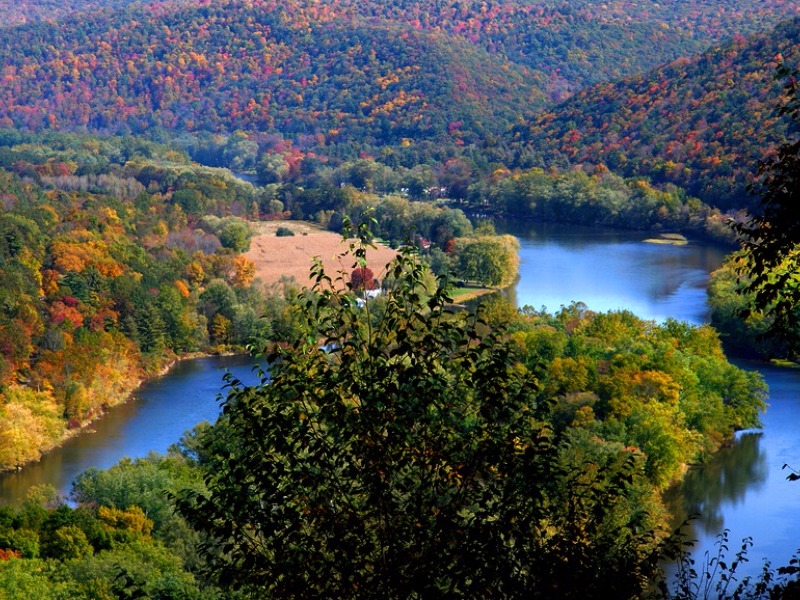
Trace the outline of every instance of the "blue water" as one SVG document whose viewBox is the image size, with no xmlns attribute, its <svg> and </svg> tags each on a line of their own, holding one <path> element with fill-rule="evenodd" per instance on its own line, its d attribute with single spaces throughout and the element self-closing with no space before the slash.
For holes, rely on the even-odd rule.
<svg viewBox="0 0 800 600">
<path fill-rule="evenodd" d="M 71 491 L 71 484 L 76 475 L 91 467 L 108 468 L 124 457 L 136 458 L 145 456 L 152 451 L 163 453 L 186 432 L 202 421 L 215 422 L 220 412 L 219 395 L 224 392 L 223 376 L 228 372 L 246 383 L 255 383 L 258 379 L 252 368 L 254 360 L 246 356 L 203 357 L 179 362 L 167 375 L 149 381 L 138 390 L 128 402 L 110 409 L 85 432 L 72 438 L 34 464 L 29 465 L 19 472 L 6 474 L 0 477 L 0 502 L 13 502 L 23 497 L 31 485 L 52 484 L 65 495 Z"/>
<path fill-rule="evenodd" d="M 661 321 L 670 316 L 696 324 L 708 321 L 705 294 L 709 273 L 720 266 L 726 251 L 708 244 L 693 242 L 683 246 L 645 244 L 648 234 L 573 227 L 516 224 L 503 229 L 520 237 L 520 281 L 507 293 L 518 306 L 547 307 L 551 312 L 573 301 L 582 301 L 595 311 L 627 308 L 643 318 Z M 782 466 L 787 463 L 800 470 L 800 372 L 748 363 L 741 366 L 760 369 L 770 387 L 769 409 L 763 420 L 764 430 L 740 433 L 732 446 L 719 453 L 707 466 L 691 469 L 674 503 L 687 513 L 700 512 L 687 534 L 698 541 L 695 555 L 701 560 L 705 551 L 713 551 L 717 533 L 729 528 L 730 548 L 736 548 L 743 537 L 754 537 L 747 571 L 757 573 L 765 557 L 776 565 L 785 564 L 800 544 L 793 521 L 800 499 L 800 482 L 788 482 Z M 75 475 L 90 467 L 108 468 L 124 456 L 141 457 L 152 451 L 162 452 L 200 421 L 213 421 L 219 413 L 219 395 L 225 370 L 254 383 L 250 359 L 246 357 L 221 357 L 181 362 L 168 374 L 143 386 L 131 401 L 112 410 L 92 427 L 96 432 L 80 435 L 23 471 L 0 478 L 0 501 L 12 501 L 23 496 L 29 485 L 48 483 L 67 493 Z"/>
<path fill-rule="evenodd" d="M 651 234 L 579 227 L 516 223 L 503 225 L 503 231 L 516 235 L 520 242 L 520 278 L 511 295 L 518 306 L 546 307 L 551 313 L 574 301 L 583 301 L 592 310 L 600 312 L 626 308 L 643 318 L 660 322 L 670 317 L 696 324 L 709 321 L 709 313 L 706 303 L 706 290 L 710 272 L 721 265 L 726 251 L 710 244 L 695 242 L 682 246 L 646 243 Z"/>
</svg>

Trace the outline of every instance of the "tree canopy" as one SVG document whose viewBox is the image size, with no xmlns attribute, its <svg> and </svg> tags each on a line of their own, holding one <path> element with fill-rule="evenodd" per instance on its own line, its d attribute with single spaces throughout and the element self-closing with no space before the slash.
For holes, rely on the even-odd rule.
<svg viewBox="0 0 800 600">
<path fill-rule="evenodd" d="M 652 574 L 655 543 L 645 510 L 628 501 L 634 474 L 643 470 L 639 454 L 620 445 L 586 454 L 577 442 L 556 435 L 548 420 L 553 405 L 539 397 L 540 386 L 503 330 L 490 328 L 478 315 L 448 312 L 449 299 L 443 285 L 423 303 L 423 267 L 408 250 L 392 265 L 393 285 L 379 311 L 369 302 L 361 309 L 340 278 L 341 287 L 319 268 L 315 272 L 315 286 L 301 297 L 308 335 L 269 356 L 269 373 L 253 388 L 232 380 L 221 419 L 204 439 L 202 452 L 207 492 L 186 491 L 178 497 L 179 512 L 206 537 L 205 548 L 211 574 L 222 583 L 262 597 L 406 598 L 411 597 L 636 597 Z M 366 247 L 355 245 L 357 267 Z"/>
<path fill-rule="evenodd" d="M 784 80 L 785 101 L 778 111 L 789 119 L 790 123 L 786 141 L 780 146 L 775 154 L 760 164 L 757 179 L 751 188 L 759 196 L 759 204 L 755 213 L 746 220 L 734 224 L 734 228 L 742 237 L 743 259 L 737 264 L 742 292 L 750 298 L 751 306 L 742 312 L 747 317 L 752 309 L 763 312 L 770 318 L 769 333 L 785 340 L 793 352 L 800 350 L 800 258 L 800 142 L 800 86 L 797 73 L 782 65 L 777 75 Z"/>
</svg>

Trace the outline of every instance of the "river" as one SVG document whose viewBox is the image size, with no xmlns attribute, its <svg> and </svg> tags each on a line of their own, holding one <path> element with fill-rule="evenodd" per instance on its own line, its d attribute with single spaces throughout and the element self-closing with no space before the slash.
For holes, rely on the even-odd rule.
<svg viewBox="0 0 800 600">
<path fill-rule="evenodd" d="M 128 402 L 111 408 L 85 432 L 72 438 L 46 455 L 38 462 L 27 466 L 19 472 L 8 473 L 0 476 L 0 503 L 15 502 L 23 498 L 31 485 L 51 484 L 64 494 L 69 494 L 74 477 L 91 467 L 108 468 L 124 457 L 140 458 L 152 451 L 164 453 L 186 431 L 203 421 L 214 422 L 219 414 L 218 398 L 224 384 L 223 377 L 227 371 L 243 382 L 254 383 L 258 380 L 252 369 L 253 361 L 249 356 L 220 356 L 180 361 L 166 375 L 147 381 Z"/>
<path fill-rule="evenodd" d="M 518 236 L 521 243 L 520 281 L 507 293 L 518 306 L 546 307 L 552 311 L 573 301 L 583 301 L 594 311 L 628 308 L 643 318 L 661 321 L 670 316 L 696 324 L 708 321 L 705 293 L 709 273 L 721 264 L 725 251 L 703 243 L 676 246 L 645 243 L 646 234 L 572 227 L 504 224 L 498 228 Z M 740 433 L 732 446 L 722 451 L 707 466 L 691 469 L 674 502 L 687 513 L 700 513 L 688 533 L 698 541 L 696 555 L 712 550 L 717 533 L 729 528 L 730 547 L 735 549 L 742 538 L 752 535 L 754 543 L 747 569 L 756 574 L 764 556 L 777 565 L 785 564 L 796 549 L 792 525 L 800 494 L 800 483 L 787 482 L 784 463 L 800 468 L 800 436 L 796 430 L 800 420 L 800 372 L 742 363 L 745 368 L 760 367 L 771 389 L 763 431 Z M 248 357 L 217 357 L 180 362 L 170 373 L 143 386 L 132 401 L 110 410 L 93 428 L 94 432 L 75 437 L 34 465 L 0 478 L 0 501 L 13 501 L 23 496 L 29 485 L 49 483 L 68 493 L 73 477 L 91 466 L 107 468 L 124 456 L 141 457 L 152 451 L 163 452 L 186 431 L 202 420 L 214 421 L 220 410 L 217 400 L 225 370 L 242 379 L 254 378 Z"/>
<path fill-rule="evenodd" d="M 718 268 L 727 252 L 713 245 L 695 242 L 682 246 L 644 243 L 647 234 L 562 226 L 504 223 L 498 229 L 516 235 L 520 241 L 520 281 L 508 294 L 518 306 L 547 307 L 550 312 L 574 300 L 585 302 L 591 310 L 604 311 L 627 307 L 642 318 L 662 321 L 669 316 L 698 325 L 710 319 L 705 294 L 710 272 Z M 800 370 L 773 367 L 762 363 L 735 361 L 742 368 L 760 370 L 770 388 L 768 412 L 762 417 L 763 430 L 738 432 L 733 444 L 719 452 L 707 465 L 692 468 L 671 499 L 672 509 L 685 516 L 698 515 L 686 531 L 689 539 L 697 540 L 692 555 L 701 564 L 706 552 L 715 555 L 717 536 L 728 529 L 728 547 L 735 553 L 744 538 L 752 538 L 753 545 L 748 554 L 749 560 L 738 572 L 758 576 L 765 558 L 775 567 L 785 565 L 800 546 L 793 525 L 800 498 L 800 482 L 787 482 L 784 464 L 800 468 Z"/>
</svg>

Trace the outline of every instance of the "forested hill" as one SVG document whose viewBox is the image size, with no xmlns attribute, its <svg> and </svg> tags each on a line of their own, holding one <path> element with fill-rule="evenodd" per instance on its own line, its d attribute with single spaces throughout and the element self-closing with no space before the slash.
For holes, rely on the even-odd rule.
<svg viewBox="0 0 800 600">
<path fill-rule="evenodd" d="M 603 163 L 614 171 L 630 175 L 649 175 L 656 181 L 668 181 L 684 187 L 691 194 L 722 208 L 741 206 L 747 202 L 746 185 L 755 172 L 757 161 L 767 155 L 784 133 L 784 124 L 775 113 L 782 83 L 775 81 L 776 68 L 781 61 L 793 68 L 800 66 L 800 17 L 779 24 L 774 30 L 746 38 L 740 37 L 695 57 L 679 59 L 664 67 L 613 83 L 601 84 L 587 89 L 528 124 L 517 127 L 515 137 L 517 159 L 563 166 L 570 164 Z"/>
<path fill-rule="evenodd" d="M 22 26 L 0 28 L 0 61 L 3 66 L 0 90 L 0 126 L 141 133 L 155 129 L 276 132 L 294 137 L 311 134 L 318 145 L 358 141 L 369 144 L 401 143 L 404 138 L 451 140 L 459 144 L 502 131 L 521 117 L 588 84 L 636 72 L 703 49 L 709 43 L 739 32 L 757 31 L 798 10 L 794 3 L 784 0 L 657 4 L 648 0 L 603 3 L 592 0 L 522 2 L 517 0 L 489 3 L 466 0 L 435 1 L 275 0 L 181 0 L 147 3 L 114 0 L 70 1 L 57 10 L 45 11 L 29 2 L 0 4 L 2 23 Z"/>
<path fill-rule="evenodd" d="M 467 40 L 509 60 L 552 75 L 553 93 L 563 93 L 565 89 L 614 78 L 696 52 L 733 35 L 762 31 L 800 10 L 792 0 L 713 0 L 661 3 L 651 0 L 605 1 L 597 0 L 501 0 L 487 3 L 481 0 L 395 0 L 380 2 L 373 0 L 291 0 L 286 2 L 264 1 L 247 3 L 265 12 L 279 11 L 285 22 L 313 28 L 322 24 L 356 24 L 363 28 L 389 23 L 400 24 L 422 31 L 438 31 Z M 176 12 L 180 7 L 211 5 L 201 0 L 66 0 L 57 3 L 50 0 L 38 2 L 0 0 L 0 24 L 7 26 L 42 20 L 51 21 L 75 13 L 93 14 L 102 9 L 119 9 L 131 5 L 155 10 L 156 18 L 161 11 Z"/>
<path fill-rule="evenodd" d="M 147 0 L 36 0 L 30 1 L 0 0 L 0 27 L 12 27 L 21 24 L 42 21 L 54 21 L 78 13 L 87 13 L 105 9 L 116 10 L 135 3 L 143 3 Z M 162 2 L 166 0 L 151 0 L 151 3 Z"/>
<path fill-rule="evenodd" d="M 345 142 L 354 138 L 372 143 L 399 142 L 402 138 L 467 137 L 502 130 L 514 121 L 521 108 L 541 106 L 543 98 L 535 86 L 537 79 L 527 68 L 515 66 L 461 39 L 436 31 L 421 31 L 383 21 L 368 27 L 345 21 L 309 23 L 301 12 L 291 13 L 275 6 L 228 1 L 171 12 L 152 7 L 117 13 L 114 19 L 103 13 L 47 24 L 29 25 L 1 32 L 0 53 L 4 76 L 0 102 L 0 122 L 7 127 L 73 129 L 141 133 L 155 128 L 194 131 L 277 131 L 292 136 L 313 134 L 318 144 Z"/>
</svg>

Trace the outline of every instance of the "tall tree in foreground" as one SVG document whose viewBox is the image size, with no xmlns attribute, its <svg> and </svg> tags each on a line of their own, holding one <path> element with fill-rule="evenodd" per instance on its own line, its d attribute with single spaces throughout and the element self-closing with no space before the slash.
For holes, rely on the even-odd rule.
<svg viewBox="0 0 800 600">
<path fill-rule="evenodd" d="M 205 550 L 212 575 L 220 582 L 258 597 L 355 598 L 465 597 L 542 598 L 638 597 L 654 571 L 655 543 L 644 513 L 628 495 L 634 473 L 642 467 L 636 453 L 621 447 L 590 456 L 557 439 L 549 424 L 550 403 L 541 400 L 537 381 L 515 356 L 514 345 L 473 315 L 447 312 L 448 298 L 443 286 L 423 303 L 423 268 L 413 255 L 404 254 L 389 266 L 394 286 L 383 302 L 359 309 L 354 294 L 345 290 L 346 274 L 334 281 L 317 267 L 314 287 L 301 296 L 308 336 L 269 357 L 269 374 L 254 388 L 232 381 L 221 419 L 204 438 L 201 455 L 208 492 L 185 491 L 177 498 L 178 511 L 206 537 Z M 363 267 L 366 242 L 353 245 L 357 267 Z"/>
<path fill-rule="evenodd" d="M 742 237 L 743 259 L 738 269 L 742 293 L 752 297 L 752 305 L 743 316 L 747 317 L 752 310 L 760 311 L 772 319 L 768 333 L 784 340 L 795 353 L 800 350 L 800 85 L 797 73 L 782 65 L 777 75 L 785 80 L 785 103 L 777 110 L 789 118 L 786 142 L 779 147 L 775 155 L 760 164 L 757 179 L 751 189 L 760 196 L 759 211 L 747 220 L 733 226 Z"/>
</svg>

